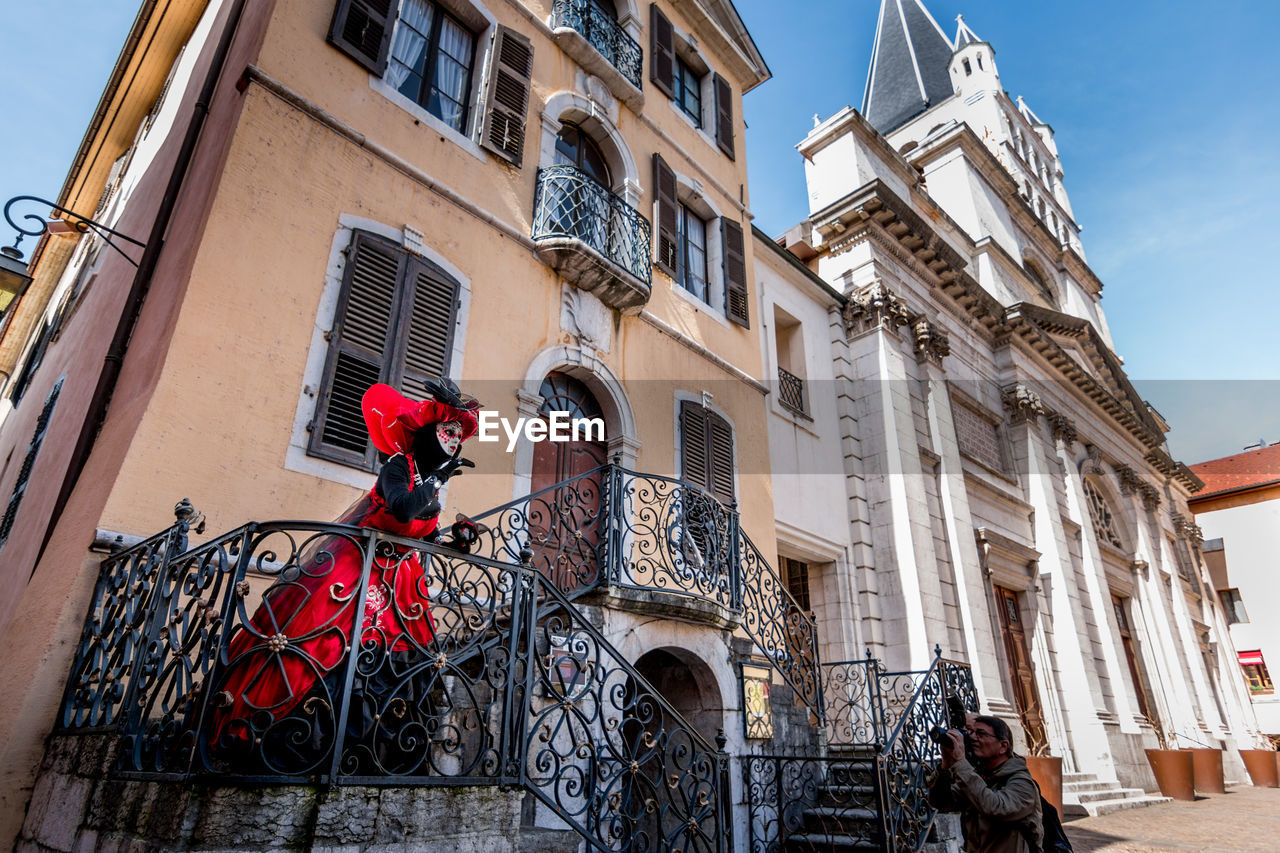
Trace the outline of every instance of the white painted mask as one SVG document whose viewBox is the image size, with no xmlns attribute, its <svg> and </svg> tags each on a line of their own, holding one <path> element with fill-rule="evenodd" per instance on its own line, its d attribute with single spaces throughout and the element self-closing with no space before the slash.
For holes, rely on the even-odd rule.
<svg viewBox="0 0 1280 853">
<path fill-rule="evenodd" d="M 436 426 L 436 436 L 439 444 L 444 453 L 453 457 L 458 451 L 462 442 L 462 424 L 457 421 L 439 422 Z"/>
</svg>

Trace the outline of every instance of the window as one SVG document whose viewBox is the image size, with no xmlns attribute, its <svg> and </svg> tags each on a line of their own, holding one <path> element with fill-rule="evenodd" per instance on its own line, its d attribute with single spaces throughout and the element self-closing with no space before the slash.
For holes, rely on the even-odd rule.
<svg viewBox="0 0 1280 853">
<path fill-rule="evenodd" d="M 964 59 L 962 62 L 966 77 L 972 75 L 972 69 L 970 61 L 968 59 Z"/>
<path fill-rule="evenodd" d="M 1218 590 L 1218 594 L 1223 606 L 1228 624 L 1245 623 L 1249 621 L 1238 589 L 1231 588 Z"/>
<path fill-rule="evenodd" d="M 448 374 L 459 286 L 437 266 L 385 240 L 357 231 L 347 254 L 346 267 L 323 380 L 318 394 L 316 416 L 310 427 L 310 454 L 372 470 L 377 457 L 367 435 L 360 403 L 365 390 L 377 381 L 387 383 L 418 399 L 425 395 L 424 379 Z"/>
<path fill-rule="evenodd" d="M 1238 660 L 1241 666 L 1251 694 L 1272 694 L 1274 690 L 1272 681 L 1260 650 L 1251 650 L 1249 651 L 1238 651 Z"/>
<path fill-rule="evenodd" d="M 686 205 L 681 204 L 678 208 L 677 230 L 679 246 L 678 258 L 679 262 L 677 280 L 680 285 L 705 302 L 708 301 L 707 262 L 707 227 L 705 222 Z"/>
<path fill-rule="evenodd" d="M 385 78 L 393 87 L 459 132 L 465 132 L 476 41 L 475 34 L 435 3 L 424 0 L 402 0 L 394 32 Z"/>
<path fill-rule="evenodd" d="M 701 77 L 687 64 L 681 59 L 677 57 L 675 61 L 675 67 L 673 91 L 673 100 L 680 109 L 693 120 L 697 127 L 702 128 Z"/>
<path fill-rule="evenodd" d="M 778 400 L 782 406 L 792 412 L 803 415 L 807 414 L 805 383 L 803 337 L 800 322 L 780 307 L 774 306 L 774 333 L 778 372 Z"/>
<path fill-rule="evenodd" d="M 1113 515 L 1106 500 L 1096 486 L 1086 478 L 1083 482 L 1083 488 L 1094 532 L 1098 539 L 1118 548 L 1124 547 L 1116 528 Z"/>
<path fill-rule="evenodd" d="M 676 174 L 656 152 L 653 156 L 656 209 L 656 258 L 653 264 L 673 279 L 678 285 L 727 317 L 732 322 L 749 329 L 749 304 L 746 281 L 744 233 L 741 223 L 727 217 L 720 217 L 718 229 L 714 224 L 716 215 L 708 202 L 676 178 Z"/>
<path fill-rule="evenodd" d="M 733 430 L 726 420 L 697 401 L 681 401 L 679 421 L 681 440 L 681 478 L 705 489 L 727 506 L 735 501 Z"/>
<path fill-rule="evenodd" d="M 808 563 L 786 557 L 780 557 L 780 563 L 785 584 L 789 593 L 804 612 L 812 612 L 810 592 L 810 572 Z"/>
<path fill-rule="evenodd" d="M 661 92 L 671 99 L 677 108 L 691 117 L 699 128 L 704 127 L 703 112 L 702 81 L 711 73 L 711 93 L 714 99 L 713 108 L 714 142 L 731 160 L 735 155 L 735 124 L 732 100 L 733 92 L 727 80 L 718 73 L 711 72 L 686 39 L 680 39 L 678 47 L 675 28 L 654 2 L 651 6 L 651 22 L 650 79 Z"/>
<path fill-rule="evenodd" d="M 522 159 L 532 68 L 532 45 L 527 37 L 507 27 L 491 24 L 491 18 L 463 0 L 457 0 L 448 6 L 428 0 L 337 0 L 328 41 L 447 127 L 469 139 L 478 138 L 480 145 L 518 166 Z M 492 29 L 492 60 L 487 76 L 475 65 L 486 39 L 480 37 Z M 479 120 L 473 120 L 471 106 L 482 102 L 473 92 L 473 82 L 483 77 L 489 79 Z"/>
<path fill-rule="evenodd" d="M 565 121 L 556 139 L 553 161 L 555 165 L 573 165 L 606 188 L 611 188 L 610 172 L 604 155 L 594 141 L 575 124 Z"/>
<path fill-rule="evenodd" d="M 47 431 L 54 407 L 58 399 L 65 377 L 59 378 L 47 396 L 41 412 L 37 419 L 35 430 L 21 467 L 5 512 L 0 522 L 0 550 L 4 546 L 11 533 L 37 457 Z"/>
</svg>

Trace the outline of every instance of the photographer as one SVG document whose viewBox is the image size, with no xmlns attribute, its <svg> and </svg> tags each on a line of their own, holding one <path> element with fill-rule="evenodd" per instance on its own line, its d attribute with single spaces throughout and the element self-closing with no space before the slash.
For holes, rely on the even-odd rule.
<svg viewBox="0 0 1280 853">
<path fill-rule="evenodd" d="M 955 729 L 947 731 L 949 742 L 941 743 L 942 759 L 939 771 L 930 788 L 930 802 L 941 811 L 960 811 L 966 850 L 970 853 L 1039 853 L 1042 842 L 1040 794 L 1023 758 L 1013 754 L 1010 729 L 1001 719 L 988 716 L 970 717 L 966 735 Z M 970 752 L 966 758 L 966 740 Z"/>
</svg>

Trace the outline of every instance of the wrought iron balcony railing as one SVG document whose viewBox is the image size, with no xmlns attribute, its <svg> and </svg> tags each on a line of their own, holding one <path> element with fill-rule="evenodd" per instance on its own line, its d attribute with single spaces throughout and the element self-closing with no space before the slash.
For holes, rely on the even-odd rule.
<svg viewBox="0 0 1280 853">
<path fill-rule="evenodd" d="M 783 368 L 778 367 L 778 386 L 779 400 L 784 407 L 799 414 L 807 414 L 806 402 L 804 391 L 804 381 Z"/>
<path fill-rule="evenodd" d="M 553 0 L 551 28 L 568 27 L 576 31 L 637 89 L 642 89 L 642 49 L 638 42 L 629 36 L 620 24 L 595 3 L 585 0 Z"/>
<path fill-rule="evenodd" d="M 549 238 L 576 238 L 612 264 L 637 279 L 647 287 L 651 283 L 650 222 L 624 200 L 574 166 L 555 165 L 542 167 L 538 170 L 532 238 L 536 241 Z"/>
<path fill-rule="evenodd" d="M 239 783 L 454 785 L 519 785 L 586 840 L 589 850 L 724 851 L 732 847 L 727 753 L 706 741 L 547 579 L 523 561 L 502 563 L 366 528 L 306 522 L 251 523 L 191 548 L 182 523 L 103 561 L 65 691 L 58 727 L 61 733 L 116 732 L 121 736 L 119 770 L 128 777 L 177 781 L 199 778 Z"/>
</svg>

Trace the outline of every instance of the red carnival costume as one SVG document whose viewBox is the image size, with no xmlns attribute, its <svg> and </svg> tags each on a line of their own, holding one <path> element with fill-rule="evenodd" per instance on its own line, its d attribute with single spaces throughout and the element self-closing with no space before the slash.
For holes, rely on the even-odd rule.
<svg viewBox="0 0 1280 853">
<path fill-rule="evenodd" d="M 364 557 L 362 537 L 334 533 L 320 537 L 269 587 L 253 617 L 235 633 L 229 644 L 225 678 L 212 702 L 210 731 L 215 750 L 260 741 L 264 732 L 289 716 L 308 696 L 319 697 L 331 724 L 336 711 L 337 686 L 316 684 L 341 673 L 349 644 L 361 650 L 373 644 L 391 652 L 426 648 L 435 636 L 428 598 L 430 583 L 414 550 L 386 545 L 373 555 L 359 634 L 351 637 Z M 468 462 L 457 457 L 461 442 L 476 432 L 475 401 L 462 398 L 448 380 L 429 386 L 456 406 L 438 400 L 410 401 L 388 385 L 376 384 L 367 390 L 361 404 L 374 447 L 389 455 L 373 488 L 337 521 L 417 539 L 436 539 L 440 505 L 435 495 L 439 486 Z M 308 737 L 318 741 L 317 722 L 307 722 Z M 308 700 L 300 711 L 318 719 Z"/>
</svg>

